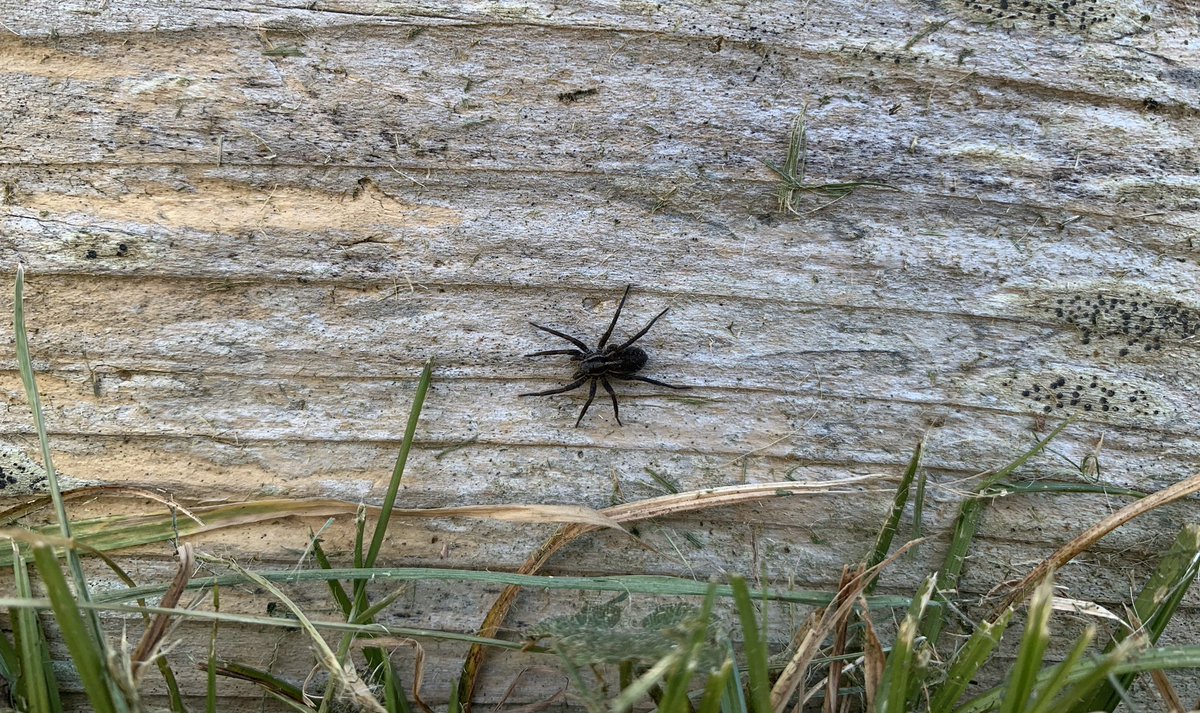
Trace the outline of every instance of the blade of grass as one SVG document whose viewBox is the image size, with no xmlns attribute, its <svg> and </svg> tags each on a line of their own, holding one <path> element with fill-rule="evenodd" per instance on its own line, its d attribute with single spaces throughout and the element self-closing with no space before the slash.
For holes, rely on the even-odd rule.
<svg viewBox="0 0 1200 713">
<path fill-rule="evenodd" d="M 412 713 L 412 709 L 408 701 L 402 686 L 389 660 L 385 657 L 382 668 L 382 681 L 384 697 L 384 703 L 389 713 Z"/>
<path fill-rule="evenodd" d="M 44 635 L 37 619 L 36 611 L 31 608 L 10 609 L 10 618 L 20 654 L 17 692 L 24 698 L 27 710 L 33 713 L 51 713 L 50 696 L 42 665 L 42 651 L 45 647 Z M 14 557 L 14 588 L 18 598 L 33 599 L 33 593 L 25 558 L 20 552 L 16 542 L 12 542 Z"/>
<path fill-rule="evenodd" d="M 1089 626 L 1077 640 L 1067 657 L 1053 667 L 1049 678 L 1045 680 L 1039 680 L 1036 690 L 1036 702 L 1032 708 L 1027 707 L 1022 710 L 1026 713 L 1050 713 L 1055 710 L 1061 710 L 1058 706 L 1057 696 L 1069 683 L 1070 675 L 1082 659 L 1095 637 L 1096 631 L 1095 626 Z"/>
<path fill-rule="evenodd" d="M 1078 710 L 1077 706 L 1085 697 L 1094 696 L 1097 691 L 1113 690 L 1112 681 L 1115 670 L 1136 654 L 1138 646 L 1133 639 L 1126 639 L 1113 650 L 1105 654 L 1097 664 L 1081 676 L 1077 674 L 1081 667 L 1077 666 L 1075 671 L 1069 672 L 1067 676 L 1077 679 L 1074 684 L 1055 700 L 1051 710 Z M 1137 677 L 1138 671 L 1128 671 L 1116 676 L 1118 681 L 1124 680 L 1126 676 Z M 1118 686 L 1115 692 L 1123 690 Z"/>
<path fill-rule="evenodd" d="M 965 692 L 976 673 L 989 659 L 1012 620 L 1014 610 L 1010 608 L 994 621 L 981 623 L 972 634 L 968 641 L 954 656 L 945 680 L 938 688 L 930 703 L 929 709 L 930 713 L 948 713 Z"/>
<path fill-rule="evenodd" d="M 732 681 L 732 674 L 735 667 L 733 660 L 726 658 L 718 670 L 711 673 L 705 683 L 705 688 L 697 709 L 697 713 L 720 713 L 723 699 Z"/>
<path fill-rule="evenodd" d="M 329 675 L 328 691 L 335 690 L 350 697 L 352 701 L 367 710 L 377 713 L 386 713 L 385 709 L 374 697 L 355 672 L 353 666 L 345 666 L 345 659 L 337 657 L 302 609 L 273 584 L 267 580 L 231 561 L 225 561 L 226 565 L 246 576 L 265 589 L 286 606 L 299 623 L 300 628 L 307 634 L 319 664 Z"/>
<path fill-rule="evenodd" d="M 1052 612 L 1053 578 L 1048 576 L 1036 589 L 1030 604 L 1022 639 L 999 709 L 1000 713 L 1020 713 L 1029 709 L 1032 694 L 1040 674 L 1053 675 L 1042 666 L 1050 637 L 1048 622 Z"/>
<path fill-rule="evenodd" d="M 402 442 L 376 523 L 368 550 L 363 554 L 365 534 L 365 514 L 356 522 L 355 563 L 357 568 L 373 568 L 387 533 L 387 528 L 393 512 L 399 487 L 415 435 L 420 414 L 431 382 L 433 360 L 428 358 L 419 378 Z M 348 621 L 365 623 L 363 613 L 371 610 L 366 590 L 368 579 L 355 579 L 353 583 L 353 606 L 347 617 Z M 365 654 L 373 671 L 387 665 L 386 657 L 381 650 L 371 647 Z M 338 649 L 338 661 L 345 660 L 355 637 L 354 632 L 348 632 L 343 636 Z M 328 704 L 330 691 L 324 699 Z"/>
<path fill-rule="evenodd" d="M 680 665 L 684 654 L 677 650 L 664 657 L 653 664 L 628 687 L 619 694 L 611 703 L 611 713 L 627 713 L 643 698 L 649 695 L 663 677 L 673 668 Z M 579 690 L 585 685 L 576 674 L 576 686 Z"/>
<path fill-rule="evenodd" d="M 917 489 L 913 501 L 912 539 L 917 540 L 923 539 L 924 523 L 924 507 L 926 499 L 926 491 L 928 476 L 927 471 L 919 471 L 917 479 Z M 915 560 L 918 555 L 919 548 L 914 545 L 908 556 L 910 560 Z"/>
<path fill-rule="evenodd" d="M 327 581 L 332 595 L 342 612 L 344 617 L 348 620 L 351 614 L 352 603 L 342 584 L 336 580 L 331 579 Z M 314 557 L 320 568 L 324 570 L 332 570 L 332 565 L 320 543 L 319 537 L 312 540 Z"/>
<path fill-rule="evenodd" d="M 363 563 L 365 567 L 373 567 L 387 533 L 387 528 L 396 499 L 399 487 L 410 451 L 415 437 L 415 433 L 419 418 L 431 381 L 433 362 L 430 358 L 426 363 L 419 379 L 400 449 L 373 534 L 370 547 Z"/>
<path fill-rule="evenodd" d="M 747 713 L 748 709 L 744 693 L 745 689 L 738 666 L 734 665 L 731 672 L 730 684 L 726 688 L 721 700 L 721 713 Z M 727 660 L 731 662 L 735 660 L 735 653 L 732 643 L 726 640 Z"/>
<path fill-rule="evenodd" d="M 910 709 L 907 700 L 910 687 L 910 677 L 914 669 L 914 660 L 917 654 L 916 641 L 921 621 L 924 616 L 931 598 L 936 590 L 937 576 L 933 574 L 926 578 L 918 590 L 909 609 L 899 627 L 894 644 L 885 664 L 880 690 L 875 693 L 876 711 L 880 713 L 904 713 Z"/>
<path fill-rule="evenodd" d="M 216 713 L 216 675 L 218 666 L 217 657 L 217 643 L 220 625 L 220 619 L 213 619 L 209 640 L 207 669 L 206 674 L 206 707 L 207 713 Z M 220 613 L 220 583 L 214 583 L 212 590 L 212 604 L 214 613 Z"/>
<path fill-rule="evenodd" d="M 659 712 L 664 713 L 689 710 L 688 691 L 691 683 L 699 669 L 711 622 L 714 603 L 716 598 L 715 584 L 710 583 L 709 589 L 704 599 L 701 610 L 693 625 L 692 633 L 680 662 L 663 686 L 663 696 L 659 704 Z"/>
<path fill-rule="evenodd" d="M 656 575 L 634 575 L 602 577 L 545 576 L 492 571 L 397 567 L 356 570 L 350 569 L 281 570 L 258 572 L 259 576 L 276 583 L 286 584 L 331 580 L 369 579 L 379 582 L 432 581 L 457 581 L 496 585 L 513 585 L 549 590 L 578 590 L 638 593 L 662 596 L 704 596 L 708 590 L 705 583 L 679 577 Z M 835 595 L 829 592 L 803 590 L 775 591 L 751 589 L 752 597 L 771 601 L 820 606 L 828 605 Z M 117 603 L 160 594 L 167 589 L 166 585 L 156 584 L 100 593 L 94 598 L 97 604 Z M 188 583 L 188 589 L 208 588 L 216 584 L 231 586 L 246 584 L 246 578 L 236 574 L 226 574 L 214 577 L 195 578 Z M 877 595 L 866 598 L 872 610 L 910 606 L 911 600 L 907 597 L 888 595 Z M 717 585 L 718 597 L 733 597 L 732 588 L 727 585 Z"/>
<path fill-rule="evenodd" d="M 743 635 L 743 647 L 748 669 L 750 696 L 754 713 L 772 713 L 771 700 L 771 683 L 769 679 L 767 642 L 760 637 L 757 620 L 752 599 L 745 580 L 740 577 L 732 577 L 730 584 Z"/>
<path fill-rule="evenodd" d="M 33 370 L 24 316 L 24 266 L 18 264 L 14 292 L 14 333 L 16 345 L 16 355 L 22 382 L 32 414 L 60 536 L 68 541 L 71 537 L 71 530 L 55 468 L 53 464 L 43 412 Z M 74 551 L 69 549 L 66 554 L 77 597 L 83 602 L 90 602 L 90 594 L 86 577 L 80 559 Z M 101 660 L 107 660 L 107 645 L 98 613 L 88 610 L 85 631 L 90 635 L 101 653 Z M 114 681 L 105 677 L 104 682 L 109 691 L 105 699 L 122 711 L 127 708 Z"/>
<path fill-rule="evenodd" d="M 1103 484 L 1055 482 L 1042 481 L 1020 482 L 1002 481 L 993 484 L 988 490 L 979 494 L 986 497 L 1020 494 L 1058 493 L 1063 494 L 1096 494 L 1113 497 L 1128 497 L 1139 499 L 1146 497 L 1146 493 L 1140 491 Z"/>
<path fill-rule="evenodd" d="M 912 482 L 918 471 L 926 440 L 923 436 L 914 450 L 913 454 L 897 488 L 893 501 L 892 508 L 881 529 L 873 551 L 867 563 L 868 568 L 873 567 L 886 559 L 899 526 L 909 495 Z M 866 593 L 872 593 L 879 582 L 877 578 L 867 586 Z"/>
<path fill-rule="evenodd" d="M 1022 600 L 1035 583 L 1046 577 L 1051 572 L 1063 566 L 1081 553 L 1089 549 L 1103 537 L 1139 516 L 1200 491 L 1200 475 L 1194 475 L 1125 506 L 1094 524 L 1043 560 L 1019 582 L 1011 587 L 1009 593 L 1002 599 L 1000 610 Z"/>
<path fill-rule="evenodd" d="M 266 671 L 247 665 L 230 661 L 221 661 L 213 658 L 206 667 L 208 675 L 214 677 L 218 675 L 223 677 L 246 681 L 254 684 L 278 696 L 283 700 L 288 700 L 294 703 L 305 700 L 304 691 L 299 687 Z"/>
<path fill-rule="evenodd" d="M 64 641 L 67 647 L 93 709 L 98 713 L 116 713 L 117 708 L 113 700 L 103 652 L 89 631 L 82 612 L 59 566 L 55 551 L 50 545 L 33 545 L 32 551 L 35 565 L 46 590 Z"/>
<path fill-rule="evenodd" d="M 1113 652 L 1104 656 L 1098 661 L 1085 661 L 1076 666 L 1074 670 L 1068 673 L 1068 682 L 1073 686 L 1061 698 L 1065 705 L 1070 705 L 1070 697 L 1074 695 L 1083 696 L 1093 691 L 1097 685 L 1109 676 L 1135 672 L 1141 673 L 1165 670 L 1180 670 L 1200 668 L 1200 646 L 1164 647 L 1137 652 L 1130 639 Z M 956 709 L 956 713 L 984 713 L 998 709 L 1001 699 L 1007 692 L 1007 686 L 997 686 L 983 693 Z M 1049 668 L 1039 672 L 1039 680 L 1048 679 L 1052 672 Z"/>
<path fill-rule="evenodd" d="M 969 551 L 981 523 L 986 500 L 979 497 L 966 499 L 962 504 L 956 520 L 949 549 L 938 578 L 943 589 L 950 590 L 956 589 Z M 1039 453 L 1071 424 L 1077 417 L 1071 416 L 1030 449 L 993 474 L 983 479 L 976 492 L 983 492 L 1005 479 Z M 935 646 L 945 623 L 945 612 L 941 608 L 932 610 L 922 623 L 922 634 Z"/>
<path fill-rule="evenodd" d="M 623 504 L 604 509 L 601 514 L 619 523 L 625 523 L 724 506 L 759 501 L 764 499 L 819 492 L 836 492 L 835 488 L 882 479 L 880 475 L 872 474 L 816 483 L 785 481 L 710 488 L 653 498 L 639 502 Z M 559 551 L 584 535 L 597 529 L 593 526 L 574 524 L 560 529 L 532 553 L 517 571 L 521 574 L 532 574 L 538 571 Z M 520 591 L 519 586 L 511 585 L 503 590 L 487 613 L 479 629 L 480 636 L 493 637 L 500 631 Z M 479 647 L 472 647 L 465 658 L 459 684 L 464 687 L 458 698 L 468 710 L 487 651 Z"/>
<path fill-rule="evenodd" d="M 1152 644 L 1157 642 L 1195 580 L 1200 569 L 1200 525 L 1188 524 L 1183 527 L 1172 545 L 1159 561 L 1154 571 L 1135 599 L 1132 613 L 1141 624 L 1137 629 Z M 1130 673 L 1116 678 L 1115 682 L 1104 682 L 1084 706 L 1080 706 L 1076 711 L 1113 711 L 1120 701 L 1117 690 L 1129 690 L 1138 674 Z M 1131 635 L 1128 629 L 1119 629 L 1105 649 L 1106 653 L 1117 649 Z"/>
</svg>

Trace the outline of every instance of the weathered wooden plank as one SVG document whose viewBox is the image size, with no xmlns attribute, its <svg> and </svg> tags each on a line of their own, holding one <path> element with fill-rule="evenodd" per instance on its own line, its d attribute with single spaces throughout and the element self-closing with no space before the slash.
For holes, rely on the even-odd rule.
<svg viewBox="0 0 1200 713">
<path fill-rule="evenodd" d="M 1082 418 L 1022 476 L 1071 478 L 1098 446 L 1102 480 L 1151 489 L 1193 474 L 1200 450 L 1196 402 L 1198 148 L 1197 16 L 1190 0 L 1084 0 L 1066 9 L 1036 0 L 1015 10 L 996 0 L 655 4 L 238 2 L 214 8 L 117 1 L 93 8 L 0 1 L 1 37 L 0 260 L 29 265 L 28 321 L 59 467 L 77 481 L 157 487 L 181 497 L 335 496 L 375 501 L 390 469 L 420 364 L 432 354 L 438 367 L 401 498 L 410 506 L 524 501 L 606 503 L 661 493 L 650 471 L 684 488 L 901 469 L 919 435 L 929 432 L 931 542 L 890 574 L 901 591 L 935 568 L 959 500 L 978 472 L 1007 462 L 1068 413 Z M 591 536 L 557 557 L 551 572 L 659 572 L 698 576 L 737 572 L 826 587 L 871 544 L 891 493 L 875 490 L 707 512 L 640 526 L 648 550 L 610 532 Z M 595 338 L 625 283 L 636 284 L 622 328 L 630 330 L 668 304 L 673 310 L 645 339 L 653 376 L 701 387 L 684 395 L 629 388 L 620 429 L 603 402 L 575 429 L 581 394 L 519 401 L 514 394 L 561 383 L 569 366 L 520 358 L 549 340 L 526 325 L 530 318 Z M 1093 497 L 1007 498 L 991 504 L 961 592 L 979 596 L 1120 504 Z M 393 526 L 386 561 L 513 568 L 550 529 L 440 520 Z M 1069 593 L 1115 604 L 1197 506 L 1188 501 L 1130 525 L 1059 576 Z M 862 191 L 802 217 L 776 213 L 776 178 L 762 162 L 782 162 L 789 127 L 807 104 L 809 180 L 883 179 L 904 192 Z M 201 546 L 243 560 L 289 566 L 304 548 L 307 523 L 283 522 L 202 537 Z M 432 585 L 396 609 L 395 620 L 469 631 L 495 592 Z M 11 354 L 0 356 L 0 468 L 35 478 L 28 415 Z M 512 620 L 516 629 L 600 596 L 524 596 Z M 522 666 L 546 659 L 502 656 L 479 701 L 499 702 Z M 461 659 L 461 649 L 432 647 L 433 700 L 442 700 Z M 230 630 L 234 651 L 304 646 L 296 635 Z M 562 685 L 550 668 L 528 675 L 510 704 L 544 700 Z M 163 579 L 171 569 L 162 547 L 139 549 L 140 579 Z M 234 686 L 223 710 L 255 709 L 252 692 Z M 1178 620 L 1183 640 L 1196 640 L 1195 596 Z M 349 528 L 341 522 L 327 533 L 331 550 L 346 552 Z M 787 642 L 788 611 L 773 612 L 772 641 Z M 258 613 L 266 601 L 249 590 L 228 599 Z M 318 588 L 299 593 L 315 612 L 329 612 Z M 117 509 L 107 500 L 79 513 Z"/>
<path fill-rule="evenodd" d="M 1120 203 L 1132 213 L 1187 210 L 1195 201 L 1196 122 L 1155 120 L 1146 107 L 1192 115 L 1200 104 L 1192 77 L 1165 57 L 1100 43 L 1118 56 L 1087 59 L 1109 68 L 1136 65 L 1123 82 L 1109 76 L 1091 104 L 1059 97 L 1008 73 L 988 77 L 958 63 L 963 51 L 974 49 L 980 34 L 969 25 L 937 63 L 917 60 L 907 69 L 891 56 L 840 40 L 838 49 L 794 50 L 740 42 L 714 54 L 709 42 L 652 33 L 629 45 L 616 31 L 572 31 L 517 25 L 431 29 L 410 42 L 411 27 L 343 29 L 291 36 L 303 57 L 278 57 L 255 32 L 226 30 L 170 36 L 132 35 L 120 50 L 81 37 L 49 49 L 12 47 L 30 73 L 10 85 L 14 113 L 6 162 L 68 164 L 80 162 L 401 166 L 406 172 L 455 167 L 577 172 L 675 173 L 741 177 L 768 177 L 763 160 L 778 161 L 784 134 L 804 100 L 793 92 L 794 82 L 840 89 L 840 97 L 812 97 L 812 172 L 823 175 L 836 165 L 841 178 L 874 178 L 920 192 L 953 192 L 1019 203 L 1044 199 Z M 69 101 L 75 117 L 120 113 L 112 122 L 72 122 L 50 135 L 40 128 Z M 1047 59 L 1037 77 L 1063 75 L 1062 54 Z M 132 73 L 116 78 L 99 68 L 112 63 L 111 50 Z M 595 88 L 605 80 L 597 94 L 568 104 L 558 96 Z M 912 38 L 918 27 L 896 27 L 893 43 Z M 168 53 L 178 73 L 164 78 L 158 71 Z M 1162 100 L 1146 97 L 1147 84 L 1160 82 Z M 531 127 L 555 141 L 527 141 Z M 447 76 L 461 77 L 462 88 L 446 87 Z M 227 77 L 218 67 L 238 65 L 239 74 Z M 888 67 L 886 92 L 875 76 Z M 1103 151 L 1088 149 L 1104 133 Z M 1111 87 L 1128 86 L 1124 98 Z M 1164 147 L 1148 155 L 1144 145 Z"/>
<path fill-rule="evenodd" d="M 1194 274 L 1171 263 L 1194 260 L 1199 248 L 1183 214 L 1172 224 L 1159 216 L 1138 216 L 1111 202 L 1063 207 L 1053 195 L 1021 207 L 962 198 L 867 191 L 799 219 L 777 214 L 775 182 L 693 180 L 684 175 L 656 178 L 441 172 L 421 177 L 420 186 L 390 170 L 296 169 L 62 168 L 52 172 L 12 167 L 0 169 L 8 188 L 0 248 L 7 259 L 23 259 L 36 271 L 189 276 L 236 281 L 301 278 L 335 283 L 468 284 L 528 285 L 546 281 L 588 286 L 617 275 L 645 284 L 719 294 L 806 296 L 813 302 L 915 306 L 911 290 L 922 290 L 921 303 L 960 305 L 966 295 L 999 288 L 1084 289 L 1105 274 L 1142 271 L 1177 290 L 1195 290 Z M 559 272 L 547 274 L 545 261 L 553 259 Z M 861 289 L 878 286 L 880 294 L 862 295 Z M 814 210 L 829 201 L 813 198 Z M 928 289 L 934 279 L 943 289 Z"/>
</svg>

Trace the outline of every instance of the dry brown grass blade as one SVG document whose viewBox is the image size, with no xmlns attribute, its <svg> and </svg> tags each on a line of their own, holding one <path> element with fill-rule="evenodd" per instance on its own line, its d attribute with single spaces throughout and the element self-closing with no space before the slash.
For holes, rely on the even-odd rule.
<svg viewBox="0 0 1200 713">
<path fill-rule="evenodd" d="M 345 501 L 332 499 L 271 499 L 212 505 L 195 508 L 193 518 L 202 525 L 194 529 L 181 530 L 181 534 L 190 535 L 284 517 L 326 517 L 355 514 L 359 505 Z M 419 509 L 393 509 L 393 517 L 410 518 L 447 518 L 460 517 L 532 523 L 586 523 L 597 528 L 603 527 L 621 529 L 618 523 L 591 508 L 568 505 L 490 505 Z M 128 527 L 157 521 L 161 515 L 138 515 L 113 518 L 114 527 Z M 379 512 L 379 507 L 367 506 L 368 511 Z"/>
<path fill-rule="evenodd" d="M 876 694 L 883 680 L 886 663 L 886 656 L 875 630 L 870 616 L 862 616 L 861 620 L 864 625 L 864 634 L 863 638 L 864 648 L 863 674 L 864 680 L 865 710 L 874 711 Z M 860 596 L 860 607 L 863 612 L 869 611 L 866 599 Z"/>
<path fill-rule="evenodd" d="M 805 493 L 818 494 L 837 492 L 839 488 L 871 482 L 891 477 L 885 474 L 869 474 L 840 480 L 810 483 L 787 481 L 719 487 L 668 495 L 604 509 L 601 514 L 619 523 L 638 521 L 665 515 L 713 508 L 777 497 L 783 497 Z M 516 572 L 520 574 L 533 574 L 540 570 L 553 555 L 575 540 L 598 527 L 573 523 L 561 529 L 539 547 Z M 482 645 L 473 645 L 466 656 L 460 681 L 459 698 L 463 713 L 470 713 L 475 685 L 487 651 Z M 520 590 L 519 586 L 509 586 L 503 590 L 485 617 L 479 631 L 480 636 L 494 639 L 502 626 Z"/>
<path fill-rule="evenodd" d="M 1139 516 L 1182 498 L 1200 491 L 1200 475 L 1196 475 L 1130 504 L 1097 523 L 1053 553 L 1030 572 L 1027 576 L 1014 586 L 992 613 L 991 619 L 998 618 L 1005 610 L 1023 600 L 1039 582 L 1043 581 L 1049 572 L 1057 570 L 1092 546 L 1106 535 Z"/>
<path fill-rule="evenodd" d="M 844 616 L 838 617 L 833 626 L 833 642 L 829 655 L 831 659 L 827 676 L 824 709 L 827 713 L 835 713 L 838 702 L 841 701 L 840 686 L 844 663 L 840 658 L 846 649 L 850 621 L 852 617 L 853 609 L 847 608 Z M 844 566 L 839 584 L 838 597 L 832 604 L 840 610 L 845 602 L 839 599 L 851 590 L 852 582 L 863 574 L 861 565 L 852 575 L 849 567 Z M 853 600 L 858 599 L 861 592 L 854 593 Z"/>
<path fill-rule="evenodd" d="M 840 622 L 847 620 L 852 613 L 855 603 L 862 595 L 867 586 L 889 565 L 922 540 L 913 540 L 902 546 L 886 560 L 871 568 L 855 574 L 853 578 L 844 581 L 833 603 L 821 611 L 819 619 L 813 624 L 772 688 L 771 695 L 772 710 L 779 713 L 785 710 L 787 703 L 807 677 L 808 667 L 819 651 L 821 644 Z M 814 686 L 797 707 L 802 707 L 807 698 L 819 691 L 819 686 Z"/>
<path fill-rule="evenodd" d="M 420 509 L 392 509 L 393 517 L 428 518 L 438 518 L 461 517 L 527 523 L 560 523 L 583 524 L 601 528 L 623 529 L 617 521 L 592 508 L 570 505 L 536 505 L 503 504 Z"/>
<path fill-rule="evenodd" d="M 172 623 L 172 619 L 170 615 L 160 613 L 155 616 L 144 632 L 131 657 L 134 682 L 138 681 L 148 665 L 161 649 L 163 641 Z M 159 606 L 166 608 L 173 608 L 177 606 L 195 570 L 193 547 L 189 544 L 182 544 L 178 551 L 180 562 L 175 576 L 170 586 L 164 593 Z"/>
<path fill-rule="evenodd" d="M 123 486 L 109 486 L 105 485 L 76 488 L 62 493 L 63 501 L 69 501 L 100 497 L 137 497 L 160 503 L 199 523 L 203 524 L 192 512 L 169 497 L 148 490 Z M 52 502 L 49 495 L 42 495 L 0 512 L 0 523 L 9 523 L 49 506 Z"/>
</svg>

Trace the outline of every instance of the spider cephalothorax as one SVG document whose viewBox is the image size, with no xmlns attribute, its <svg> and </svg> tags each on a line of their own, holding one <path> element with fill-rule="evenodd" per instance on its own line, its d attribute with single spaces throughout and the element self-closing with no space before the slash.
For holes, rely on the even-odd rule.
<svg viewBox="0 0 1200 713">
<path fill-rule="evenodd" d="M 631 288 L 629 284 L 623 295 L 610 324 L 594 349 L 589 347 L 581 340 L 556 330 L 531 322 L 534 327 L 575 344 L 577 349 L 557 349 L 534 352 L 525 356 L 569 355 L 571 361 L 580 362 L 570 383 L 562 387 L 539 392 L 519 394 L 521 397 L 559 394 L 578 388 L 590 380 L 590 392 L 575 425 L 579 425 L 595 397 L 598 382 L 611 397 L 617 423 L 621 425 L 617 397 L 609 379 L 641 381 L 674 389 L 686 389 L 691 387 L 672 385 L 635 374 L 649 361 L 646 352 L 633 344 L 648 332 L 655 322 L 665 314 L 669 308 L 659 313 L 642 329 L 629 339 L 617 346 L 608 343 Z"/>
</svg>

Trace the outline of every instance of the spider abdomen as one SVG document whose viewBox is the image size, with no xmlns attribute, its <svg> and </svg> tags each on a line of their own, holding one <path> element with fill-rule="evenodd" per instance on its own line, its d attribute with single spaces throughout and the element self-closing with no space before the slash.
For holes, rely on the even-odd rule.
<svg viewBox="0 0 1200 713">
<path fill-rule="evenodd" d="M 590 354 L 581 360 L 579 371 L 580 375 L 598 376 L 606 374 L 621 375 L 632 375 L 644 367 L 648 360 L 646 352 L 638 347 L 631 346 L 611 352 L 601 351 Z"/>
</svg>

